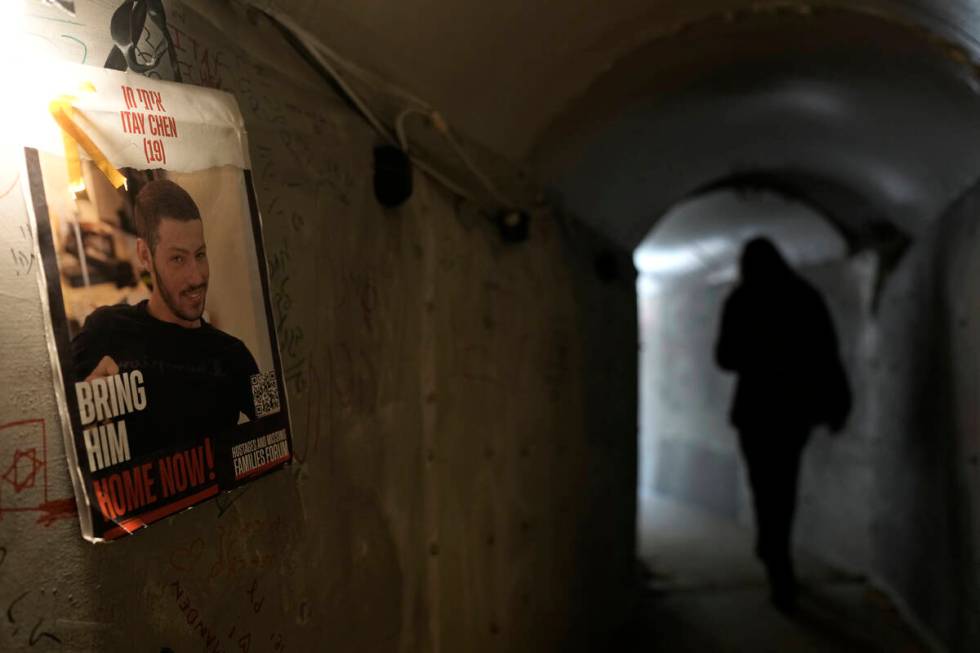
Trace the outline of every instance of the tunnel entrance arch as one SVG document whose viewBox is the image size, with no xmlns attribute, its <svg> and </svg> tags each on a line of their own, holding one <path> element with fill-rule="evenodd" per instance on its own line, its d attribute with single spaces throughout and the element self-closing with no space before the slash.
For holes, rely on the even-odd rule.
<svg viewBox="0 0 980 653">
<path fill-rule="evenodd" d="M 723 302 L 737 282 L 737 263 L 743 243 L 756 236 L 769 236 L 809 281 L 822 290 L 836 317 L 837 329 L 850 360 L 861 355 L 863 328 L 870 315 L 878 258 L 868 247 L 855 247 L 855 241 L 808 198 L 760 183 L 725 183 L 728 179 L 698 188 L 668 210 L 636 251 L 640 390 L 640 417 L 638 501 L 638 545 L 641 558 L 653 571 L 654 582 L 665 592 L 710 587 L 723 593 L 766 587 L 764 567 L 753 557 L 754 520 L 752 503 L 736 434 L 728 419 L 735 379 L 717 369 L 714 354 Z M 866 473 L 870 442 L 862 425 L 866 415 L 854 415 L 853 427 L 833 442 L 822 433 L 813 433 L 804 461 L 796 526 L 797 568 L 807 587 L 828 586 L 840 569 L 865 573 L 870 567 L 871 508 L 852 500 L 870 491 Z M 660 278 L 650 284 L 651 272 Z"/>
<path fill-rule="evenodd" d="M 743 243 L 755 236 L 766 235 L 776 242 L 793 265 L 814 267 L 848 256 L 848 243 L 821 211 L 776 189 L 713 185 L 701 192 L 689 195 L 665 213 L 633 255 L 637 270 L 638 327 L 640 336 L 639 375 L 640 454 L 638 496 L 640 506 L 648 495 L 661 493 L 735 521 L 745 522 L 747 508 L 734 436 L 727 422 L 732 382 L 714 366 L 713 353 L 721 305 L 737 278 L 737 262 Z M 642 534 L 648 515 L 641 510 L 637 517 Z"/>
</svg>

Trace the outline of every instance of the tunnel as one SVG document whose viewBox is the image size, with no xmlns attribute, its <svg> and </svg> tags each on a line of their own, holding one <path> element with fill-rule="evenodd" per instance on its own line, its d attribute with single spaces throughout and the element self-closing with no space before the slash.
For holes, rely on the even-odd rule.
<svg viewBox="0 0 980 653">
<path fill-rule="evenodd" d="M 420 653 L 648 651 L 975 651 L 980 649 L 980 342 L 980 185 L 980 4 L 973 0 L 732 0 L 565 2 L 542 0 L 367 2 L 288 0 L 8 0 L 0 11 L 0 56 L 9 91 L 0 147 L 0 362 L 0 651 L 328 651 Z M 192 118 L 159 123 L 169 139 L 193 132 L 187 155 L 213 161 L 228 134 L 243 154 L 234 166 L 258 224 L 209 236 L 212 269 L 248 255 L 260 261 L 255 297 L 266 302 L 275 360 L 290 432 L 288 464 L 107 543 L 84 540 L 86 511 L 55 334 L 43 215 L 67 203 L 38 181 L 35 126 L 73 105 L 78 125 L 101 144 L 113 128 L 85 116 L 85 88 L 63 88 L 34 116 L 23 111 L 55 69 L 217 99 L 229 128 L 196 130 Z M 742 378 L 719 368 L 717 349 L 728 299 L 745 285 L 743 248 L 760 236 L 775 244 L 796 280 L 820 298 L 836 336 L 835 350 L 849 386 L 850 408 L 840 428 L 810 423 L 802 451 L 790 544 L 799 584 L 792 611 L 773 599 L 765 561 L 758 558 L 757 503 L 731 406 Z M 137 241 L 121 203 L 97 230 L 76 214 L 73 254 L 84 270 L 64 297 L 120 296 L 161 272 L 100 263 L 107 242 Z M 206 305 L 211 323 L 240 307 L 214 293 Z M 196 197 L 219 197 L 217 188 L 173 174 Z M 109 171 L 146 184 L 106 148 Z M 86 171 L 90 197 L 116 191 Z M 188 117 L 209 112 L 211 99 L 189 102 Z"/>
</svg>

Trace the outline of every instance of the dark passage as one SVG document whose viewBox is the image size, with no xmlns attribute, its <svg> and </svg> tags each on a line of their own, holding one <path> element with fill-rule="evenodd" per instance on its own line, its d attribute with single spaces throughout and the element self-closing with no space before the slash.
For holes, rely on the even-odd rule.
<svg viewBox="0 0 980 653">
<path fill-rule="evenodd" d="M 921 634 L 869 571 L 865 545 L 869 523 L 865 457 L 873 448 L 862 421 L 867 419 L 868 395 L 851 377 L 869 297 L 854 294 L 854 281 L 867 273 L 860 260 L 847 260 L 841 240 L 818 210 L 772 192 L 743 193 L 722 190 L 691 198 L 669 211 L 637 251 L 641 391 L 640 473 L 637 521 L 640 598 L 626 651 L 926 651 Z"/>
<path fill-rule="evenodd" d="M 791 530 L 796 505 L 800 457 L 813 428 L 824 423 L 836 434 L 843 428 L 852 403 L 846 375 L 840 359 L 833 321 L 819 292 L 791 269 L 772 241 L 760 236 L 745 244 L 740 261 L 740 282 L 726 301 L 715 355 L 718 366 L 739 376 L 729 419 L 738 431 L 741 452 L 748 471 L 756 526 L 755 553 L 766 566 L 774 606 L 785 613 L 794 610 L 797 590 L 791 551 Z"/>
<path fill-rule="evenodd" d="M 647 571 L 633 633 L 633 643 L 623 649 L 630 652 L 713 653 L 915 653 L 928 651 L 886 596 L 858 576 L 841 572 L 802 551 L 797 551 L 799 590 L 796 610 L 789 616 L 776 610 L 769 601 L 765 571 L 752 554 L 752 533 L 706 512 L 663 497 L 649 497 L 641 506 L 648 519 L 641 535 L 641 559 Z"/>
</svg>

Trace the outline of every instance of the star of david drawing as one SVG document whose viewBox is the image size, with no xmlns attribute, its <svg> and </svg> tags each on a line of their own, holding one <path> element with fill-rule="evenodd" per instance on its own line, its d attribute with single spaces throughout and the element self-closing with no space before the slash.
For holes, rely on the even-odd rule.
<svg viewBox="0 0 980 653">
<path fill-rule="evenodd" d="M 2 478 L 13 487 L 16 494 L 35 486 L 38 470 L 44 466 L 44 462 L 38 459 L 36 447 L 26 450 L 16 450 L 11 465 L 4 473 Z"/>
</svg>

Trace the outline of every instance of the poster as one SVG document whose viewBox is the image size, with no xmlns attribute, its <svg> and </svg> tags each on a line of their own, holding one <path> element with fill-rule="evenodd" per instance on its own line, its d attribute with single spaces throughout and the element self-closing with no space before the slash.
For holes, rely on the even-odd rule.
<svg viewBox="0 0 980 653">
<path fill-rule="evenodd" d="M 30 191 L 38 257 L 42 264 L 42 295 L 46 301 L 47 333 L 68 458 L 84 537 L 93 541 L 114 540 L 288 464 L 292 457 L 292 443 L 282 368 L 271 309 L 261 227 L 248 161 L 247 140 L 234 98 L 224 93 L 83 66 L 71 66 L 60 70 L 36 97 L 36 110 L 49 114 L 25 150 L 25 179 Z"/>
</svg>

